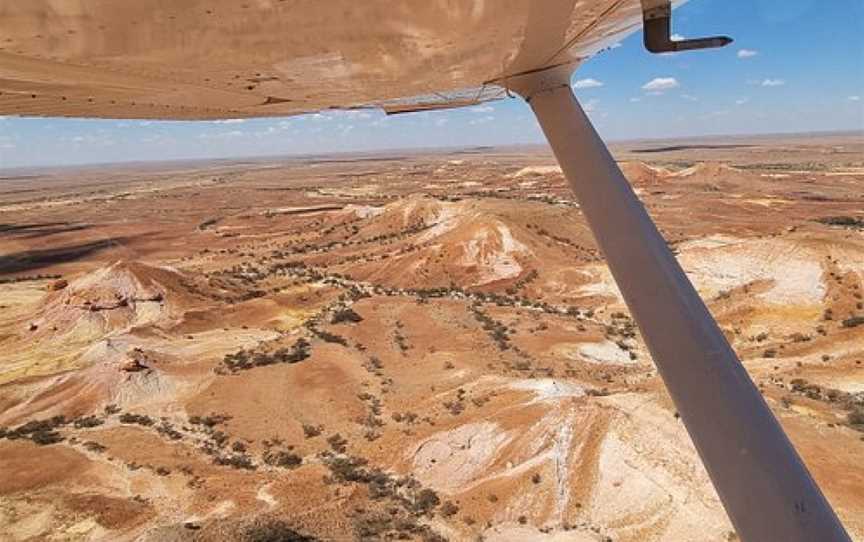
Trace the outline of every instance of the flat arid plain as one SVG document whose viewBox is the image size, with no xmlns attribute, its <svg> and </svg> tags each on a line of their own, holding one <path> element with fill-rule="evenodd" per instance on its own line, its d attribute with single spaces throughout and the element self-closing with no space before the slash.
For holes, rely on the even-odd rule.
<svg viewBox="0 0 864 542">
<path fill-rule="evenodd" d="M 546 148 L 482 148 L 462 150 L 4 171 L 0 186 L 0 540 L 246 540 L 729 541 L 737 538 L 558 167 Z M 864 539 L 864 138 L 861 134 L 813 135 L 633 142 L 612 145 L 616 157 L 854 539 Z"/>
</svg>

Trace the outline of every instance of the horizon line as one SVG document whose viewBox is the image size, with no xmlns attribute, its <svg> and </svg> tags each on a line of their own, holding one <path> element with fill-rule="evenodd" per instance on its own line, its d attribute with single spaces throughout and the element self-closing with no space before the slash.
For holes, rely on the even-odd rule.
<svg viewBox="0 0 864 542">
<path fill-rule="evenodd" d="M 127 165 L 145 164 L 152 165 L 203 162 L 227 162 L 247 160 L 277 160 L 281 159 L 304 160 L 343 156 L 368 156 L 394 154 L 416 154 L 420 152 L 442 153 L 484 149 L 489 150 L 528 147 L 542 147 L 550 150 L 547 141 L 486 145 L 482 144 L 450 146 L 418 146 L 383 148 L 370 150 L 338 151 L 326 153 L 246 154 L 218 157 L 199 157 L 193 156 L 181 158 L 124 160 L 100 162 L 74 162 L 5 167 L 0 164 L 0 172 L 77 169 L 120 167 Z M 670 142 L 684 140 L 702 140 L 720 138 L 758 138 L 777 137 L 836 136 L 848 135 L 864 137 L 864 128 L 849 129 L 751 133 L 727 133 L 657 137 L 625 138 L 611 138 L 605 141 L 609 145 L 617 145 L 655 141 L 660 142 Z M 5 180 L 0 175 L 0 181 Z"/>
</svg>

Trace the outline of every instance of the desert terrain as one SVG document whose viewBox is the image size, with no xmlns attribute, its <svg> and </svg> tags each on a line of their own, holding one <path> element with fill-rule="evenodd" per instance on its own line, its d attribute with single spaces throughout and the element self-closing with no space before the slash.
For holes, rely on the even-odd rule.
<svg viewBox="0 0 864 542">
<path fill-rule="evenodd" d="M 245 540 L 728 541 L 737 538 L 549 149 L 528 147 L 104 166 L 0 173 L 0 540 Z M 682 140 L 613 144 L 617 159 L 852 536 L 864 538 L 864 138 L 860 133 Z"/>
</svg>

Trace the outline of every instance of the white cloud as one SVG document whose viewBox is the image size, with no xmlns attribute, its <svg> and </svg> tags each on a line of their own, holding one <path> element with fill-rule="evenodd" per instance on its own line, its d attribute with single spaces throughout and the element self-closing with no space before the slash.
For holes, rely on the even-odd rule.
<svg viewBox="0 0 864 542">
<path fill-rule="evenodd" d="M 313 121 L 318 122 L 324 121 L 329 122 L 335 119 L 335 112 L 331 111 L 330 112 L 324 113 L 317 112 L 312 114 L 307 117 Z"/>
<path fill-rule="evenodd" d="M 64 136 L 61 140 L 67 141 L 72 143 L 77 147 L 84 145 L 92 147 L 106 147 L 114 145 L 116 143 L 111 136 L 102 130 L 99 130 L 94 133 L 88 133 L 80 135 L 70 136 Z"/>
<path fill-rule="evenodd" d="M 573 88 L 577 89 L 581 89 L 602 87 L 605 84 L 593 78 L 587 78 L 585 79 L 579 79 L 573 84 Z"/>
<path fill-rule="evenodd" d="M 847 100 L 852 101 L 856 102 L 861 100 L 860 96 L 856 95 L 851 95 L 853 96 L 849 96 Z"/>
<path fill-rule="evenodd" d="M 18 148 L 13 140 L 14 138 L 10 136 L 6 136 L 0 135 L 0 149 L 13 149 Z"/>
<path fill-rule="evenodd" d="M 671 35 L 670 38 L 673 41 L 681 41 L 686 39 L 685 36 L 675 33 Z"/>
<path fill-rule="evenodd" d="M 489 113 L 494 112 L 494 108 L 492 106 L 486 105 L 481 105 L 479 106 L 472 107 L 471 106 L 470 111 L 474 113 Z"/>
<path fill-rule="evenodd" d="M 730 114 L 730 110 L 716 110 L 718 111 L 713 111 L 700 116 L 699 118 L 705 120 L 726 116 Z"/>
<path fill-rule="evenodd" d="M 739 106 L 742 105 L 746 104 L 749 100 L 749 98 L 740 98 L 735 101 L 735 104 Z"/>
<path fill-rule="evenodd" d="M 781 86 L 785 85 L 785 81 L 781 79 L 772 79 L 768 78 L 761 81 L 761 86 L 766 87 L 772 87 Z"/>
<path fill-rule="evenodd" d="M 494 117 L 490 115 L 489 115 L 476 119 L 472 120 L 468 123 L 471 125 L 475 125 L 484 124 L 489 122 L 494 121 Z"/>
<path fill-rule="evenodd" d="M 663 91 L 676 88 L 680 86 L 677 80 L 673 77 L 659 77 L 653 79 L 642 86 L 641 89 L 648 91 Z"/>
<path fill-rule="evenodd" d="M 351 110 L 337 110 L 332 112 L 333 116 L 340 116 L 353 119 L 370 119 L 373 115 L 369 111 L 360 109 L 355 109 Z"/>
<path fill-rule="evenodd" d="M 699 101 L 697 97 L 687 94 L 682 94 L 681 97 L 683 99 L 694 102 Z"/>
<path fill-rule="evenodd" d="M 244 119 L 222 119 L 224 120 L 220 120 L 212 121 L 216 124 L 238 124 L 246 122 L 246 120 Z"/>
<path fill-rule="evenodd" d="M 154 134 L 140 139 L 140 143 L 155 144 L 162 144 L 166 139 L 160 134 Z"/>
<path fill-rule="evenodd" d="M 758 52 L 754 50 L 746 49 L 740 49 L 737 53 L 737 57 L 740 59 L 750 58 L 755 56 L 758 55 Z"/>
<path fill-rule="evenodd" d="M 628 100 L 632 103 L 640 102 L 641 100 L 641 98 L 636 97 L 632 97 Z"/>
<path fill-rule="evenodd" d="M 623 45 L 619 42 L 615 42 L 608 47 L 608 49 L 615 49 L 620 47 Z"/>
<path fill-rule="evenodd" d="M 582 104 L 584 111 L 588 112 L 588 113 L 597 111 L 596 110 L 597 106 L 599 102 L 597 99 L 592 99 Z"/>
<path fill-rule="evenodd" d="M 439 127 L 443 126 L 447 124 L 448 120 L 446 117 L 440 117 L 435 120 L 434 123 L 435 126 Z"/>
<path fill-rule="evenodd" d="M 234 130 L 226 132 L 210 133 L 211 132 L 201 133 L 197 135 L 198 139 L 207 140 L 227 140 L 241 138 L 245 137 L 252 134 L 252 132 L 246 132 L 238 130 Z"/>
</svg>

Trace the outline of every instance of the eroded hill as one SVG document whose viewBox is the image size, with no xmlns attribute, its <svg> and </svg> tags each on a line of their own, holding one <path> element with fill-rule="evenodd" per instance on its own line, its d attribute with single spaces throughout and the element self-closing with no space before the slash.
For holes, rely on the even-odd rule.
<svg viewBox="0 0 864 542">
<path fill-rule="evenodd" d="M 559 170 L 545 153 L 519 150 L 309 162 L 295 161 L 208 165 L 159 175 L 82 171 L 61 179 L 30 180 L 25 194 L 10 180 L 0 192 L 0 274 L 0 537 L 12 540 L 266 540 L 289 535 L 298 539 L 539 540 L 733 540 L 734 533 Z M 628 150 L 622 166 L 855 540 L 864 538 L 864 299 L 864 170 L 846 154 L 823 153 L 819 167 L 802 167 L 795 157 L 841 144 L 811 142 L 789 154 L 781 141 L 766 141 L 736 159 L 712 160 L 711 151 L 667 151 L 651 157 Z M 774 148 L 790 166 L 761 162 Z"/>
</svg>

